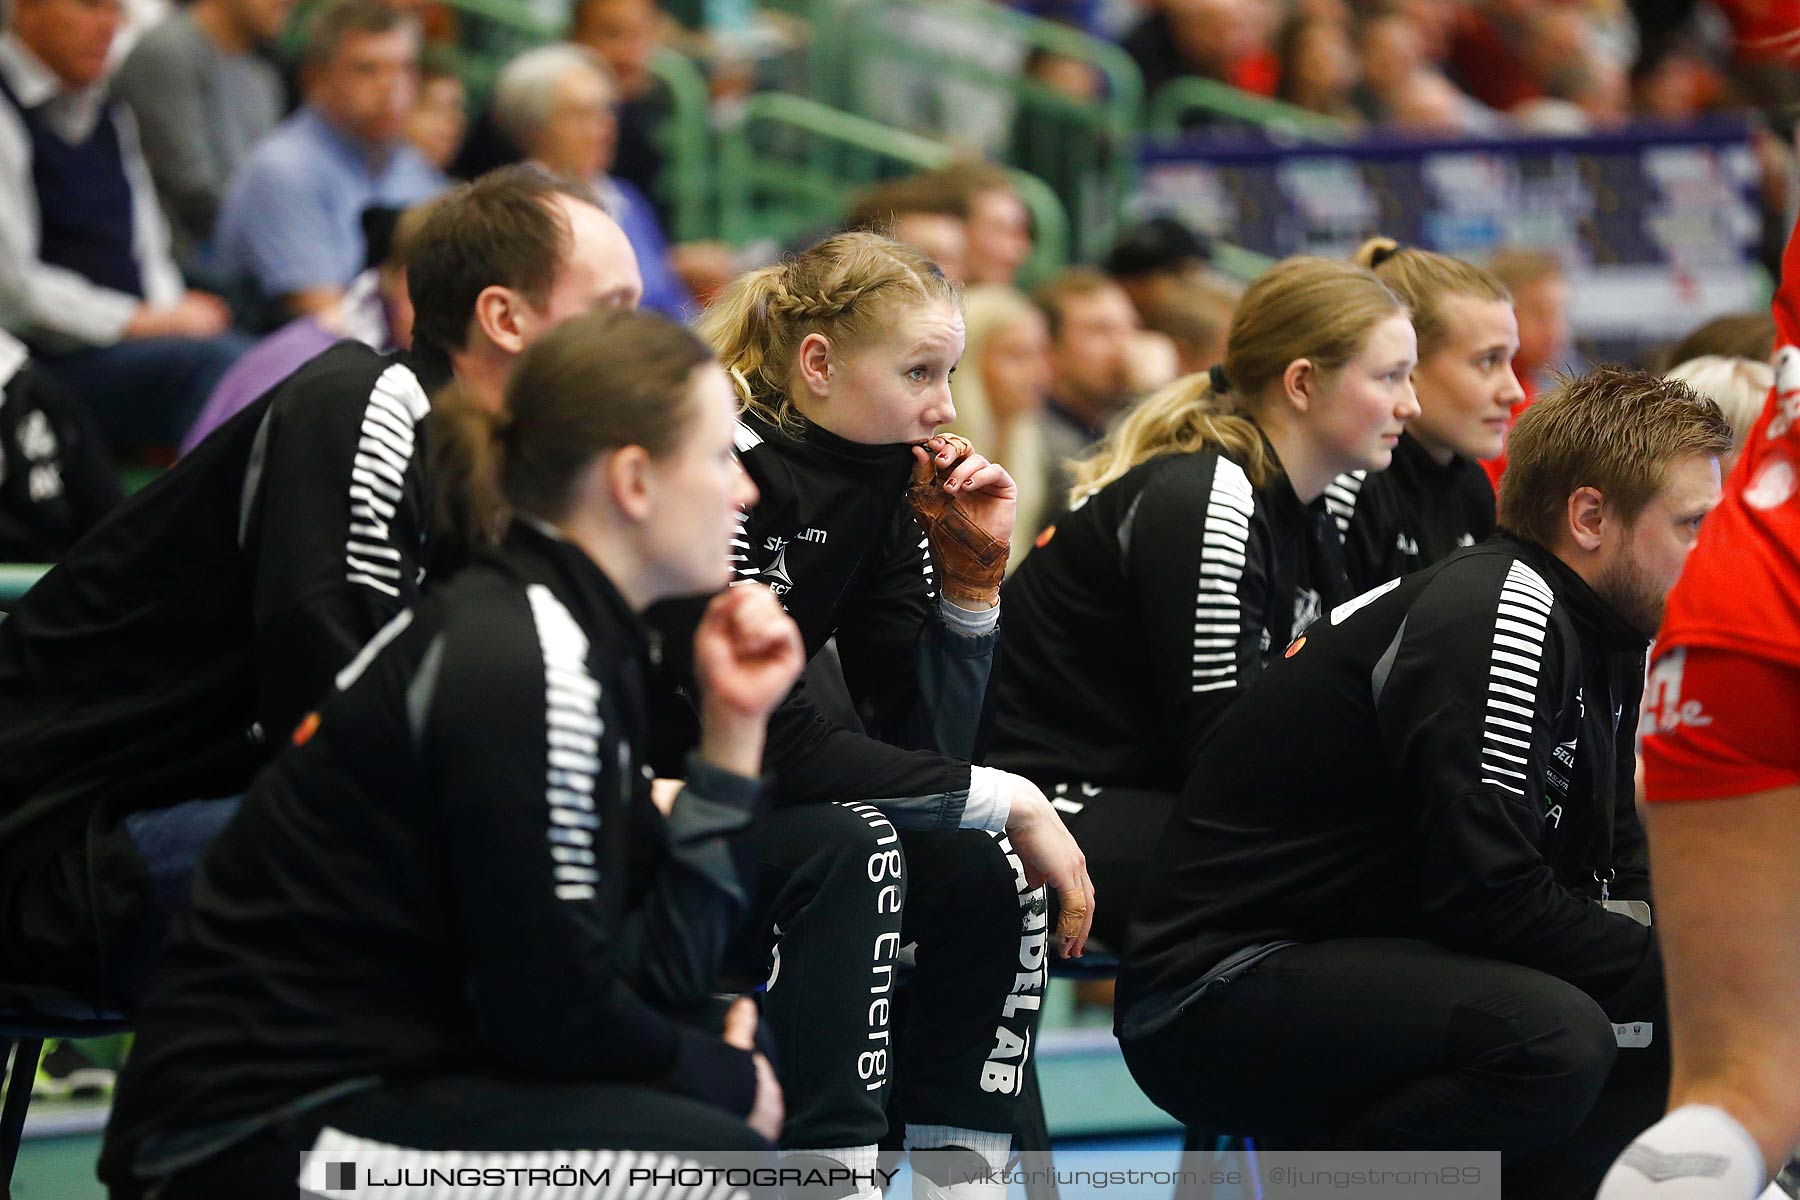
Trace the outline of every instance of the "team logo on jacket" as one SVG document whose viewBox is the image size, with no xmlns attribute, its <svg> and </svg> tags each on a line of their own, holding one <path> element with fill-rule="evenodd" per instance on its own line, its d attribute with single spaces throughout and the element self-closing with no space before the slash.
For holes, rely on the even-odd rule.
<svg viewBox="0 0 1800 1200">
<path fill-rule="evenodd" d="M 790 538 L 773 535 L 765 538 L 763 549 L 775 552 L 775 557 L 764 567 L 740 572 L 747 579 L 755 579 L 769 587 L 778 596 L 783 596 L 793 589 L 795 582 L 787 561 L 788 551 L 797 541 L 824 545 L 828 539 L 828 530 L 816 527 L 806 527 Z"/>
<path fill-rule="evenodd" d="M 758 573 L 758 578 L 779 595 L 791 589 L 794 581 L 788 571 L 786 560 L 787 550 L 785 544 L 777 553 L 776 558 Z"/>
</svg>

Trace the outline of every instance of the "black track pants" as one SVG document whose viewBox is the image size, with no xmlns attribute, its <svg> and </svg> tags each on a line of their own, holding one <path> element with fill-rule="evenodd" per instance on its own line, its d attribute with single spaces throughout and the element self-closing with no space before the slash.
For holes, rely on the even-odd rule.
<svg viewBox="0 0 1800 1200">
<path fill-rule="evenodd" d="M 1097 943 L 1089 947 L 1117 955 L 1123 952 L 1130 913 L 1139 889 L 1148 875 L 1151 854 L 1179 797 L 1168 792 L 1038 780 L 1039 785 L 1058 810 L 1067 828 L 1081 847 L 1096 894 L 1095 916 L 1092 935 Z"/>
<path fill-rule="evenodd" d="M 1456 954 L 1426 942 L 1400 939 L 1346 939 L 1289 947 L 1270 954 L 1247 973 L 1196 998 L 1170 1026 L 1124 1043 L 1126 1061 L 1146 1095 L 1193 1129 L 1258 1136 L 1298 1148 L 1499 1150 L 1504 1154 L 1507 1195 L 1590 1198 L 1614 1155 L 1660 1115 L 1667 1082 L 1666 1028 L 1657 998 L 1650 998 L 1658 1041 L 1649 1049 L 1617 1049 L 1611 1020 L 1598 1003 L 1572 984 L 1523 966 Z"/>
<path fill-rule="evenodd" d="M 176 1176 L 156 1192 L 114 1188 L 113 1200 L 133 1200 L 147 1195 L 157 1200 L 292 1200 L 299 1192 L 303 1153 L 314 1152 L 328 1161 L 349 1161 L 377 1182 L 405 1171 L 410 1179 L 435 1169 L 518 1166 L 524 1153 L 541 1150 L 583 1155 L 582 1165 L 594 1170 L 606 1167 L 620 1183 L 633 1164 L 726 1163 L 714 1156 L 729 1153 L 731 1165 L 743 1165 L 756 1155 L 773 1165 L 772 1148 L 740 1120 L 711 1105 L 667 1093 L 631 1086 L 524 1082 L 481 1076 L 454 1076 L 385 1085 L 285 1119 Z M 619 1186 L 606 1194 L 622 1198 L 708 1196 L 713 1187 L 686 1188 L 666 1182 Z M 482 1196 L 540 1196 L 553 1190 L 543 1183 L 515 1188 L 483 1182 Z"/>
<path fill-rule="evenodd" d="M 897 1074 L 907 1121 L 1010 1132 L 1041 1004 L 1048 928 L 1042 889 L 1026 889 L 1023 871 L 1006 838 L 978 831 L 900 832 L 876 809 L 866 804 L 827 804 L 777 809 L 762 817 L 753 836 L 759 869 L 750 916 L 732 956 L 731 971 L 772 978 L 762 1015 L 773 1037 L 787 1112 L 782 1145 L 805 1149 L 877 1144 L 886 1132 L 889 1080 Z M 894 1029 L 894 995 L 903 973 L 910 993 L 904 1028 Z M 916 945 L 916 966 L 901 964 L 901 947 Z"/>
</svg>

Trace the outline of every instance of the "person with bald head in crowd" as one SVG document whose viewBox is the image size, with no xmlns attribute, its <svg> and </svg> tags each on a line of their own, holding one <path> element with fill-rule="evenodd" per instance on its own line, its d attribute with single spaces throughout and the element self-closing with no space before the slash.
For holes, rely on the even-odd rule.
<svg viewBox="0 0 1800 1200">
<path fill-rule="evenodd" d="M 671 267 L 669 245 L 656 214 L 645 195 L 631 183 L 610 175 L 618 146 L 619 126 L 616 111 L 620 93 L 603 59 L 585 46 L 558 43 L 529 50 L 508 62 L 495 83 L 492 114 L 496 126 L 523 154 L 550 170 L 591 187 L 605 209 L 625 231 L 637 256 L 644 283 L 643 306 L 679 318 L 692 305 L 693 297 Z"/>
</svg>

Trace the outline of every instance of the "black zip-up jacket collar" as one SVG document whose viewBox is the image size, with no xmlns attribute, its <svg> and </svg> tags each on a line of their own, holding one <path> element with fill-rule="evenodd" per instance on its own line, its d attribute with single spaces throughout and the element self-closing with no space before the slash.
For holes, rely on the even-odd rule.
<svg viewBox="0 0 1800 1200">
<path fill-rule="evenodd" d="M 1460 548 L 1486 540 L 1495 527 L 1495 501 L 1492 487 L 1480 465 L 1459 455 L 1440 465 L 1411 434 L 1402 433 L 1388 468 L 1379 472 L 1356 471 L 1339 477 L 1327 488 L 1326 499 L 1344 539 L 1347 569 L 1352 587 L 1360 591 L 1430 566 Z"/>
<path fill-rule="evenodd" d="M 1548 576 L 1552 576 L 1557 598 L 1580 628 L 1584 645 L 1593 645 L 1605 653 L 1643 654 L 1648 648 L 1650 639 L 1634 628 L 1573 569 L 1554 553 L 1537 544 L 1502 530 L 1493 539 Z"/>
</svg>

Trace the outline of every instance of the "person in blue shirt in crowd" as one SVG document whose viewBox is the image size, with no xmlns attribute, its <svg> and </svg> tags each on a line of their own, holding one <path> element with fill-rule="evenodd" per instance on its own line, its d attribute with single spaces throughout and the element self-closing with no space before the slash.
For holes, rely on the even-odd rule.
<svg viewBox="0 0 1800 1200">
<path fill-rule="evenodd" d="M 318 10 L 309 31 L 302 68 L 305 103 L 254 150 L 230 189 L 218 220 L 213 271 L 237 292 L 249 324 L 264 328 L 335 305 L 363 266 L 366 252 L 360 217 L 371 206 L 406 207 L 436 195 L 448 182 L 405 138 L 405 123 L 413 103 L 421 35 L 416 22 L 380 0 L 330 0 Z"/>
<path fill-rule="evenodd" d="M 603 60 L 587 47 L 561 43 L 529 50 L 508 62 L 495 82 L 492 115 L 494 124 L 519 153 L 558 173 L 589 185 L 607 212 L 621 225 L 637 256 L 644 283 L 642 307 L 680 318 L 693 307 L 693 295 L 670 265 L 669 246 L 653 206 L 639 189 L 630 182 L 610 174 L 619 143 L 618 91 Z"/>
</svg>

